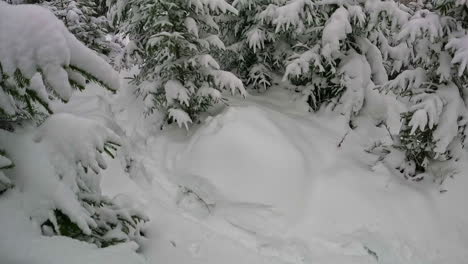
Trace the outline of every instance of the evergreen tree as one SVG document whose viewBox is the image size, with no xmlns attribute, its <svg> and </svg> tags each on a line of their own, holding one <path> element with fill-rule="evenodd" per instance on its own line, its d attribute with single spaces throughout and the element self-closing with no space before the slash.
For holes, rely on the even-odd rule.
<svg viewBox="0 0 468 264">
<path fill-rule="evenodd" d="M 447 171 L 454 173 L 454 162 L 458 160 L 464 144 L 467 119 L 466 99 L 467 89 L 467 76 L 466 67 L 468 63 L 468 4 L 464 1 L 447 1 L 438 0 L 416 5 L 414 14 L 401 30 L 398 35 L 399 45 L 407 45 L 409 49 L 401 50 L 390 48 L 399 52 L 388 53 L 393 63 L 392 71 L 396 77 L 384 85 L 384 89 L 393 91 L 409 104 L 409 111 L 402 115 L 403 125 L 394 144 L 392 156 L 402 153 L 399 168 L 405 177 L 420 181 L 428 173 L 444 178 L 448 175 Z M 445 175 L 435 175 L 443 168 Z"/>
<path fill-rule="evenodd" d="M 87 46 L 101 54 L 108 56 L 114 49 L 118 48 L 115 43 L 110 43 L 112 42 L 105 37 L 113 31 L 110 24 L 105 16 L 105 5 L 103 5 L 103 1 L 85 0 L 52 0 L 50 1 L 45 1 L 41 4 L 50 9 L 58 18 L 62 20 L 69 30 L 71 32 L 81 41 Z"/>
<path fill-rule="evenodd" d="M 244 96 L 245 92 L 242 82 L 230 72 L 221 70 L 219 64 L 212 56 L 213 50 L 226 48 L 218 36 L 219 27 L 214 18 L 218 14 L 229 12 L 237 15 L 237 10 L 223 0 L 198 0 L 194 1 L 182 0 L 129 0 L 125 8 L 117 2 L 123 12 L 119 16 L 125 31 L 132 41 L 130 45 L 135 47 L 133 55 L 137 58 L 140 71 L 133 81 L 138 87 L 136 92 L 143 97 L 150 113 L 157 109 L 166 114 L 166 120 L 170 122 L 175 121 L 180 126 L 188 127 L 188 124 L 196 120 L 200 113 L 204 112 L 212 105 L 222 100 L 221 90 L 228 89 L 233 93 L 237 90 Z"/>
<path fill-rule="evenodd" d="M 330 106 L 340 112 L 351 122 L 354 116 L 358 114 L 363 107 L 367 97 L 371 96 L 374 86 L 386 83 L 388 76 L 384 59 L 386 55 L 381 51 L 391 38 L 391 33 L 406 23 L 410 15 L 396 3 L 392 1 L 373 0 L 369 1 L 326 1 L 292 0 L 283 5 L 276 8 L 271 12 L 274 18 L 273 23 L 278 28 L 295 28 L 298 33 L 294 54 L 288 60 L 283 80 L 289 80 L 293 87 L 302 94 L 302 99 L 309 104 L 312 110 L 317 110 L 324 105 Z"/>
<path fill-rule="evenodd" d="M 20 191 L 33 190 L 31 195 L 39 195 L 43 205 L 50 204 L 43 198 L 48 196 L 53 207 L 40 214 L 48 217 L 37 219 L 43 222 L 43 233 L 49 235 L 55 234 L 64 235 L 94 243 L 102 247 L 130 240 L 138 240 L 140 236 L 140 228 L 144 220 L 144 216 L 121 206 L 103 196 L 100 191 L 98 173 L 107 166 L 101 153 L 106 153 L 113 158 L 119 144 L 119 138 L 114 132 L 95 121 L 66 114 L 53 114 L 51 105 L 53 100 L 69 101 L 73 88 L 83 89 L 88 81 L 94 81 L 114 92 L 119 88 L 119 77 L 105 61 L 75 38 L 51 12 L 38 6 L 12 6 L 0 1 L 0 24 L 9 26 L 0 28 L 0 194 L 18 185 Z M 42 149 L 44 153 L 32 153 L 42 145 L 48 146 Z M 30 131 L 34 136 L 33 142 L 25 131 Z M 31 17 L 38 19 L 41 23 L 35 22 Z"/>
<path fill-rule="evenodd" d="M 279 1 L 269 0 L 254 1 L 250 0 L 235 0 L 232 5 L 239 11 L 238 16 L 225 15 L 221 21 L 223 40 L 227 43 L 227 48 L 221 57 L 224 65 L 229 69 L 237 73 L 242 78 L 244 83 L 255 89 L 263 91 L 269 88 L 273 83 L 273 76 L 284 71 L 284 61 L 292 49 L 291 45 L 292 41 L 290 32 L 285 31 L 277 32 L 271 23 L 274 18 L 268 15 L 267 11 L 269 6 Z"/>
</svg>

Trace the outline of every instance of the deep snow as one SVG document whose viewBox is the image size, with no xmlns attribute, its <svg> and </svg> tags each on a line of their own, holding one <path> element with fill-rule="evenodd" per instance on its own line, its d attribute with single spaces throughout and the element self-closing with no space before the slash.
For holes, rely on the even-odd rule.
<svg viewBox="0 0 468 264">
<path fill-rule="evenodd" d="M 251 95 L 246 99 L 230 98 L 228 105 L 214 109 L 211 116 L 188 131 L 171 126 L 160 131 L 161 117 L 155 115 L 145 118 L 143 114 L 144 104 L 134 97 L 129 87 L 124 86 L 120 93 L 109 98 L 105 91 L 92 84 L 84 93 L 76 93 L 68 104 L 55 105 L 54 110 L 96 120 L 111 129 L 123 139 L 120 157 L 114 160 L 106 157 L 107 169 L 101 173 L 103 193 L 132 199 L 151 219 L 145 230 L 147 237 L 137 255 L 132 249 L 136 244 L 127 244 L 100 250 L 91 245 L 66 238 L 41 236 L 39 227 L 27 219 L 27 205 L 15 191 L 0 197 L 0 238 L 0 255 L 3 263 L 258 263 L 319 263 L 323 264 L 360 263 L 404 263 L 413 264 L 444 263 L 463 264 L 468 257 L 468 215 L 463 208 L 467 197 L 468 179 L 463 171 L 440 186 L 430 182 L 415 183 L 402 179 L 384 164 L 376 162 L 377 157 L 363 151 L 376 140 L 389 140 L 385 128 L 377 128 L 366 118 L 356 120 L 357 129 L 348 130 L 346 118 L 325 110 L 315 114 L 310 113 L 285 90 L 274 88 L 260 96 Z M 13 249 L 20 247 L 31 253 L 25 254 Z"/>
<path fill-rule="evenodd" d="M 468 256 L 468 229 L 468 215 L 462 209 L 467 196 L 468 179 L 461 173 L 446 181 L 443 186 L 429 182 L 415 183 L 402 179 L 384 164 L 376 162 L 377 157 L 363 151 L 376 140 L 389 140 L 386 129 L 376 127 L 364 118 L 357 120 L 357 129 L 346 132 L 346 118 L 324 110 L 316 114 L 309 113 L 284 90 L 275 88 L 260 96 L 251 95 L 245 100 L 230 98 L 229 106 L 221 107 L 212 111 L 212 115 L 189 131 L 169 127 L 162 131 L 138 118 L 139 99 L 131 101 L 125 91 L 116 100 L 114 111 L 132 143 L 135 163 L 130 172 L 132 181 L 126 175 L 110 170 L 105 173 L 103 187 L 108 194 L 126 193 L 140 200 L 152 220 L 148 225 L 149 238 L 142 251 L 150 263 L 400 263 L 463 263 Z"/>
</svg>

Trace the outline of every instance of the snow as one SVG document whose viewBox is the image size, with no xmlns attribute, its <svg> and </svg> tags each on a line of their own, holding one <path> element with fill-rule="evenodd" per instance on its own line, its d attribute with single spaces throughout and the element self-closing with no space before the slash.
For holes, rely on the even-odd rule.
<svg viewBox="0 0 468 264">
<path fill-rule="evenodd" d="M 203 40 L 207 42 L 211 48 L 211 46 L 212 46 L 222 50 L 226 49 L 225 48 L 224 43 L 221 41 L 217 35 L 210 35 L 206 37 Z"/>
<path fill-rule="evenodd" d="M 2 146 L 9 155 L 15 162 L 15 167 L 9 171 L 7 175 L 15 180 L 15 184 L 26 196 L 22 206 L 29 216 L 34 218 L 39 222 L 43 222 L 49 218 L 48 212 L 53 209 L 57 208 L 70 215 L 71 220 L 77 224 L 85 233 L 90 233 L 89 225 L 94 227 L 95 223 L 85 211 L 76 198 L 72 187 L 61 181 L 55 175 L 54 168 L 47 156 L 41 152 L 48 150 L 44 146 L 33 144 L 32 136 L 29 132 L 16 138 L 12 133 L 1 131 L 1 136 L 0 138 Z"/>
<path fill-rule="evenodd" d="M 436 146 L 435 151 L 439 153 L 444 153 L 447 149 L 449 145 L 458 135 L 459 125 L 465 125 L 458 121 L 466 121 L 467 113 L 465 104 L 459 94 L 458 88 L 455 84 L 451 83 L 445 86 L 441 86 L 438 94 L 441 98 L 444 103 L 444 111 L 440 115 L 439 119 L 439 123 L 437 127 L 434 132 L 434 138 L 436 142 Z"/>
<path fill-rule="evenodd" d="M 0 155 L 0 168 L 8 167 L 8 166 L 12 165 L 11 159 L 10 161 L 9 159 L 5 157 Z"/>
<path fill-rule="evenodd" d="M 248 42 L 249 48 L 253 49 L 253 50 L 255 54 L 257 50 L 259 50 L 263 49 L 266 38 L 265 34 L 261 29 L 257 28 L 253 28 L 246 33 L 246 34 Z"/>
<path fill-rule="evenodd" d="M 149 238 L 141 250 L 149 263 L 374 263 L 425 263 L 463 263 L 466 257 L 467 233 L 463 227 L 468 223 L 468 217 L 460 209 L 467 195 L 465 191 L 468 181 L 463 175 L 459 175 L 440 186 L 427 182 L 414 184 L 397 177 L 389 163 L 376 162 L 377 157 L 363 152 L 364 148 L 377 140 L 389 140 L 386 128 L 378 128 L 361 117 L 356 119 L 357 129 L 349 131 L 339 148 L 347 121 L 324 110 L 313 116 L 291 101 L 287 92 L 274 86 L 261 96 L 250 95 L 244 102 L 232 97 L 228 106 L 215 112 L 203 122 L 187 132 L 171 129 L 138 136 L 135 142 L 138 149 L 134 158 L 139 160 L 129 178 L 124 172 L 105 171 L 103 187 L 110 194 L 124 192 L 140 200 L 152 220 L 147 230 Z M 132 131 L 138 122 L 128 116 L 120 121 L 125 130 Z M 107 173 L 118 176 L 116 182 L 110 182 Z"/>
<path fill-rule="evenodd" d="M 452 60 L 452 63 L 455 64 L 457 63 L 460 64 L 459 67 L 458 75 L 459 77 L 463 75 L 467 66 L 468 62 L 468 36 L 464 36 L 460 38 L 454 38 L 449 41 L 445 48 L 455 50 L 455 54 Z"/>
<path fill-rule="evenodd" d="M 392 29 L 405 25 L 412 15 L 405 11 L 402 6 L 397 6 L 400 4 L 395 1 L 371 0 L 367 0 L 369 1 L 365 1 L 365 9 L 369 15 L 369 20 L 368 27 L 372 28 L 372 27 L 376 26 L 381 18 L 382 12 L 385 12 L 390 19 L 391 17 Z"/>
<path fill-rule="evenodd" d="M 311 17 L 307 17 L 306 12 L 307 8 L 312 8 L 313 3 L 309 0 L 292 0 L 283 5 L 275 7 L 273 13 L 269 12 L 264 14 L 272 18 L 272 22 L 276 27 L 276 32 L 283 31 L 287 31 L 291 27 L 295 28 L 298 30 L 303 30 L 304 27 L 303 20 L 307 21 Z"/>
<path fill-rule="evenodd" d="M 441 52 L 439 55 L 439 66 L 437 69 L 437 75 L 441 76 L 440 77 L 440 80 L 441 82 L 450 80 L 451 78 L 451 59 L 452 59 L 449 53 L 447 52 Z"/>
<path fill-rule="evenodd" d="M 196 37 L 198 38 L 198 33 L 199 31 L 198 26 L 196 22 L 193 18 L 189 17 L 187 17 L 184 22 L 184 23 L 186 27 L 188 32 L 192 34 Z"/>
<path fill-rule="evenodd" d="M 350 54 L 344 58 L 338 70 L 338 73 L 341 77 L 341 83 L 346 89 L 346 90 L 340 99 L 340 103 L 342 103 L 341 112 L 349 121 L 355 115 L 357 115 L 363 106 L 366 92 L 366 90 L 374 88 L 371 79 L 371 68 L 365 57 L 355 52 L 350 52 Z"/>
<path fill-rule="evenodd" d="M 206 87 L 201 87 L 197 92 L 198 95 L 203 96 L 208 96 L 212 98 L 215 102 L 219 101 L 222 97 L 222 96 L 220 91 L 210 87 L 208 87 L 204 86 Z"/>
<path fill-rule="evenodd" d="M 385 84 L 384 83 L 384 88 L 390 90 L 400 93 L 406 91 L 419 89 L 423 83 L 427 82 L 426 71 L 419 67 L 415 69 L 402 71 L 396 78 L 392 80 Z"/>
<path fill-rule="evenodd" d="M 12 191 L 2 195 L 2 199 L 0 199 L 0 208 L 2 212 L 0 215 L 0 221 L 3 225 L 0 229 L 0 256 L 2 256 L 2 263 L 7 264 L 29 263 L 44 264 L 78 263 L 95 264 L 107 263 L 124 264 L 132 263 L 137 264 L 142 264 L 146 263 L 144 258 L 134 252 L 136 246 L 133 242 L 103 249 L 99 249 L 94 245 L 64 237 L 48 237 L 41 235 L 41 233 L 39 225 L 31 222 L 29 216 L 19 209 L 24 207 L 23 196 L 16 191 Z"/>
<path fill-rule="evenodd" d="M 183 85 L 183 84 L 176 80 L 168 80 L 164 86 L 164 87 L 166 94 L 166 98 L 168 105 L 172 105 L 175 98 L 177 100 L 181 103 L 179 104 L 184 104 L 189 107 L 189 100 L 188 91 Z"/>
<path fill-rule="evenodd" d="M 291 57 L 291 61 L 287 64 L 284 76 L 283 77 L 283 81 L 286 81 L 289 76 L 298 77 L 302 74 L 305 74 L 309 72 L 311 67 L 310 62 L 313 62 L 313 66 L 319 72 L 323 72 L 324 68 L 321 63 L 321 57 L 318 52 L 319 46 L 317 45 L 299 55 L 296 54 Z"/>
<path fill-rule="evenodd" d="M 466 190 L 468 180 L 461 174 L 439 186 L 428 182 L 413 184 L 394 175 L 392 167 L 376 162 L 376 157 L 362 150 L 377 140 L 388 140 L 387 131 L 374 125 L 362 118 L 356 118 L 357 129 L 349 131 L 341 145 L 347 120 L 325 109 L 313 116 L 292 100 L 286 90 L 274 86 L 261 96 L 251 95 L 242 101 L 235 97 L 229 98 L 229 105 L 213 112 L 211 116 L 188 131 L 170 128 L 160 131 L 156 119 L 144 120 L 143 115 L 144 107 L 139 98 L 132 97 L 128 86 L 112 99 L 112 108 L 100 107 L 105 103 L 100 98 L 104 91 L 91 87 L 65 105 L 54 107 L 59 112 L 99 120 L 103 125 L 110 114 L 114 115 L 126 138 L 133 161 L 128 172 L 124 171 L 118 159 L 104 158 L 109 169 L 101 171 L 103 193 L 124 200 L 134 200 L 148 215 L 151 220 L 145 231 L 148 238 L 136 254 L 133 242 L 100 250 L 92 245 L 67 238 L 42 236 L 36 220 L 30 221 L 31 209 L 52 191 L 43 192 L 40 182 L 33 185 L 26 182 L 20 186 L 35 186 L 7 191 L 0 201 L 0 221 L 5 225 L 0 230 L 0 254 L 6 263 L 177 263 L 331 263 L 397 263 L 463 263 L 466 258 L 468 216 L 460 209 L 467 198 Z M 11 142 L 12 146 L 31 145 L 33 135 L 26 135 L 18 141 L 23 145 Z M 46 167 L 40 158 L 35 176 Z M 29 251 L 16 251 L 16 244 Z M 118 236 L 118 230 L 108 235 Z"/>
<path fill-rule="evenodd" d="M 324 57 L 330 60 L 335 54 L 339 52 L 340 48 L 340 40 L 344 40 L 348 34 L 352 32 L 352 28 L 349 19 L 349 14 L 346 8 L 340 6 L 331 16 L 327 22 L 323 30 L 322 37 L 322 50 L 321 52 Z"/>
<path fill-rule="evenodd" d="M 184 111 L 179 109 L 173 108 L 172 108 L 168 110 L 168 114 L 169 118 L 171 118 L 176 121 L 179 127 L 184 127 L 188 130 L 189 123 L 192 123 L 192 121 L 189 115 Z"/>
<path fill-rule="evenodd" d="M 91 168 L 95 173 L 99 173 L 101 169 L 106 169 L 107 165 L 102 155 L 106 143 L 120 144 L 120 138 L 110 129 L 102 125 L 97 121 L 77 116 L 67 113 L 59 113 L 49 117 L 38 129 L 34 136 L 35 143 L 43 142 L 48 145 L 51 152 L 52 159 L 56 159 L 58 164 L 71 163 L 80 162 L 82 166 Z M 69 169 L 70 164 L 67 164 L 63 170 Z"/>
<path fill-rule="evenodd" d="M 443 35 L 443 25 L 438 15 L 428 10 L 422 9 L 424 10 L 418 10 L 402 28 L 398 35 L 398 39 L 404 39 L 414 43 L 415 39 L 426 34 L 429 38 L 432 43 L 439 37 Z"/>
<path fill-rule="evenodd" d="M 442 99 L 436 96 L 429 94 L 422 94 L 420 95 L 416 95 L 413 100 L 418 103 L 410 107 L 410 111 L 415 111 L 409 124 L 412 127 L 411 134 L 414 134 L 419 127 L 419 131 L 425 131 L 427 125 L 428 128 L 431 129 L 439 123 L 439 119 L 442 112 L 443 104 Z"/>
<path fill-rule="evenodd" d="M 237 90 L 241 95 L 245 97 L 247 93 L 243 84 L 241 80 L 236 77 L 233 73 L 227 71 L 219 70 L 210 70 L 210 74 L 213 76 L 215 85 L 219 87 L 218 88 L 222 90 L 223 89 L 230 90 L 231 94 L 235 94 Z"/>
<path fill-rule="evenodd" d="M 301 204 L 302 196 L 304 191 L 300 191 L 305 178 L 306 164 L 300 152 L 290 145 L 286 136 L 280 127 L 262 118 L 264 114 L 260 109 L 248 108 L 229 109 L 211 120 L 194 134 L 188 147 L 180 157 L 174 169 L 179 176 L 192 175 L 203 178 L 215 186 L 218 191 L 224 195 L 225 199 L 239 203 L 251 204 L 251 207 L 274 204 L 278 206 L 274 210 L 293 218 L 299 212 L 298 208 Z M 282 200 L 277 194 L 281 192 L 292 193 L 287 202 Z M 245 148 L 251 149 L 250 153 L 242 153 Z M 252 170 L 251 163 L 256 164 L 256 169 Z M 257 192 L 263 188 L 267 189 L 263 192 Z M 263 185 L 268 181 L 268 187 Z"/>
<path fill-rule="evenodd" d="M 447 83 L 432 93 L 419 93 L 409 99 L 410 107 L 396 101 L 395 96 L 376 93 L 374 86 L 400 94 L 409 90 L 417 91 L 430 80 L 429 72 L 422 68 L 406 67 L 411 55 L 406 42 L 394 47 L 380 38 L 377 45 L 365 38 L 355 39 L 362 55 L 351 49 L 339 59 L 337 83 L 347 89 L 337 101 L 341 116 L 325 107 L 312 115 L 306 102 L 292 100 L 292 96 L 275 75 L 271 87 L 261 95 L 248 94 L 242 82 L 231 72 L 223 71 L 211 55 L 201 54 L 188 63 L 203 67 L 201 73 L 211 75 L 216 88 L 201 82 L 196 95 L 223 102 L 193 121 L 187 112 L 170 106 L 189 105 L 190 86 L 174 79 L 164 83 L 169 118 L 176 122 L 161 129 L 166 117 L 159 113 L 145 118 L 146 99 L 134 96 L 134 86 L 125 83 L 117 96 L 88 83 L 84 93 L 72 92 L 68 78 L 86 84 L 84 79 L 68 65 L 96 75 L 111 90 L 118 89 L 123 78 L 135 72 L 118 75 L 94 53 L 83 46 L 45 9 L 26 5 L 21 9 L 0 3 L 0 25 L 10 25 L 15 31 L 0 26 L 0 60 L 6 72 L 11 73 L 18 68 L 31 79 L 31 88 L 44 100 L 48 100 L 44 78 L 67 104 L 53 102 L 51 106 L 55 113 L 37 128 L 26 125 L 11 132 L 0 128 L 0 145 L 7 155 L 0 154 L 0 169 L 14 163 L 14 167 L 0 171 L 0 184 L 15 184 L 14 188 L 0 191 L 0 254 L 2 263 L 127 263 L 205 263 L 333 264 L 340 263 L 463 264 L 468 257 L 468 214 L 463 209 L 468 198 L 468 178 L 462 173 L 468 169 L 467 154 L 460 148 L 462 139 L 459 132 L 468 120 L 465 104 L 457 87 L 450 80 L 452 64 L 458 65 L 458 74 L 466 72 L 466 35 L 453 35 L 439 57 L 440 67 L 433 72 Z M 410 42 L 424 34 L 437 39 L 445 25 L 427 10 L 418 10 L 411 19 L 408 13 L 396 10 L 396 3 L 376 0 L 366 1 L 364 9 L 347 0 L 320 2 L 339 5 L 325 26 L 321 41 L 301 54 L 291 56 L 282 80 L 290 76 L 298 77 L 313 71 L 323 72 L 322 59 L 335 60 L 342 42 L 352 30 L 350 22 L 364 24 L 365 12 L 378 9 L 377 16 L 370 16 L 369 27 L 375 26 L 377 17 L 383 12 L 392 17 L 392 27 L 402 26 L 409 19 L 398 37 Z M 102 209 L 103 218 L 116 220 L 118 216 L 132 222 L 129 212 L 144 210 L 151 221 L 142 229 L 131 230 L 136 235 L 144 231 L 146 238 L 100 249 L 94 245 L 60 236 L 47 236 L 40 224 L 47 220 L 56 223 L 52 210 L 61 209 L 86 235 L 99 224 L 77 198 L 81 167 L 91 168 L 87 179 L 93 188 L 100 189 L 123 209 L 119 214 Z M 365 150 L 381 143 L 392 143 L 401 126 L 400 112 L 414 112 L 409 123 L 411 134 L 432 128 L 436 146 L 434 151 L 442 155 L 448 151 L 461 163 L 457 175 L 451 161 L 433 161 L 426 170 L 444 179 L 436 183 L 426 177 L 416 184 L 401 177 L 415 174 L 416 163 L 406 160 L 403 152 L 393 151 L 384 159 Z M 272 22 L 277 29 L 293 27 L 300 31 L 307 17 L 303 8 L 313 8 L 308 0 L 273 1 L 280 6 L 270 5 L 259 17 L 276 17 Z M 190 0 L 189 5 L 202 17 L 209 9 L 215 13 L 238 12 L 224 0 Z M 265 35 L 259 28 L 248 32 L 249 46 L 255 51 L 263 48 Z M 199 44 L 224 49 L 224 45 L 216 35 L 203 35 Z M 108 238 L 126 238 L 122 225 L 116 225 L 104 235 Z M 120 145 L 115 160 L 102 154 L 108 142 Z M 387 58 L 396 59 L 391 66 L 393 71 L 405 70 L 390 82 L 385 66 Z M 199 35 L 199 29 L 194 19 L 186 18 L 183 24 L 191 35 Z M 1 94 L 1 108 L 14 112 L 14 104 Z M 244 95 L 243 99 L 228 95 L 221 100 L 221 89 Z M 430 42 L 420 41 L 414 48 L 428 50 Z M 155 82 L 143 82 L 141 89 L 154 88 Z M 19 24 L 9 23 L 13 16 L 21 17 Z M 42 48 L 30 45 L 31 41 L 41 41 Z M 150 42 L 157 46 L 158 34 Z M 457 1 L 457 5 L 467 5 L 464 1 Z M 77 14 L 69 13 L 71 20 Z"/>
<path fill-rule="evenodd" d="M 373 82 L 377 85 L 384 84 L 388 82 L 388 77 L 387 72 L 384 66 L 383 57 L 381 51 L 367 39 L 363 38 L 357 38 L 357 42 L 365 55 L 368 62 L 370 66 L 372 73 L 372 78 Z"/>
<path fill-rule="evenodd" d="M 0 26 L 0 61 L 4 72 L 11 76 L 18 68 L 25 77 L 31 78 L 40 69 L 44 75 L 44 79 L 63 100 L 68 101 L 72 93 L 72 89 L 68 80 L 68 75 L 64 67 L 72 66 L 88 73 L 101 81 L 111 90 L 119 90 L 120 80 L 117 74 L 102 58 L 79 42 L 49 10 L 35 5 L 12 6 L 1 2 L 0 15 L 0 24 L 9 26 Z"/>
<path fill-rule="evenodd" d="M 203 55 L 198 56 L 198 63 L 203 67 L 216 69 L 220 69 L 220 67 L 218 63 L 216 61 L 211 55 L 207 54 L 203 54 Z"/>
<path fill-rule="evenodd" d="M 71 88 L 65 70 L 61 67 L 70 64 L 70 52 L 68 46 L 67 39 L 70 35 L 62 23 L 51 13 L 46 9 L 36 6 L 23 6 L 20 8 L 16 6 L 11 6 L 4 3 L 0 3 L 0 24 L 4 25 L 13 24 L 8 27 L 4 26 L 0 27 L 0 61 L 2 65 L 3 71 L 10 75 L 18 68 L 26 77 L 32 77 L 38 68 L 44 72 L 46 79 L 54 89 L 64 100 L 68 100 L 71 95 Z M 18 21 L 15 23 L 8 23 L 11 21 Z M 30 19 L 33 16 L 35 20 Z"/>
<path fill-rule="evenodd" d="M 191 0 L 189 1 L 190 5 L 194 6 L 196 12 L 204 12 L 206 7 L 210 10 L 214 12 L 226 13 L 227 11 L 236 15 L 238 14 L 238 11 L 232 6 L 225 1 L 223 0 Z"/>
</svg>

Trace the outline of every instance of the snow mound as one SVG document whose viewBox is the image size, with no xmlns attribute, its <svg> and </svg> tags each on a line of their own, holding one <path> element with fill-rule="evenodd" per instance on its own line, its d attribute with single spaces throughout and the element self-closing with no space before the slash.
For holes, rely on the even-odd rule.
<svg viewBox="0 0 468 264">
<path fill-rule="evenodd" d="M 179 157 L 176 167 L 179 181 L 185 180 L 182 184 L 189 188 L 196 188 L 199 193 L 204 193 L 203 199 L 215 203 L 221 203 L 225 201 L 244 206 L 249 204 L 254 207 L 271 208 L 272 211 L 289 219 L 297 218 L 298 214 L 302 211 L 304 193 L 308 185 L 307 165 L 302 153 L 291 142 L 286 133 L 269 118 L 267 111 L 260 108 L 248 107 L 229 107 L 221 114 L 208 120 L 207 124 L 199 129 L 192 138 L 187 147 Z M 204 184 L 193 175 L 197 176 L 212 184 Z M 291 195 L 286 199 L 279 193 L 287 193 Z"/>
</svg>

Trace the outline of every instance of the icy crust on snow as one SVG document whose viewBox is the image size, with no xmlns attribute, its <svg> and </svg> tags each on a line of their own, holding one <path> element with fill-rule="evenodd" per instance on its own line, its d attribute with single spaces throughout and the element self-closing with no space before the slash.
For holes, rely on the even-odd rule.
<svg viewBox="0 0 468 264">
<path fill-rule="evenodd" d="M 118 75 L 105 61 L 94 52 L 86 47 L 69 32 L 60 20 L 55 17 L 49 10 L 35 5 L 12 6 L 0 1 L 0 55 L 0 62 L 4 72 L 11 76 L 18 69 L 28 78 L 32 78 L 37 71 L 41 71 L 46 82 L 63 100 L 68 101 L 72 93 L 72 89 L 68 78 L 77 81 L 73 74 L 67 74 L 71 70 L 65 68 L 71 66 L 87 73 L 101 81 L 110 89 L 115 90 L 119 89 L 120 81 Z"/>
</svg>

